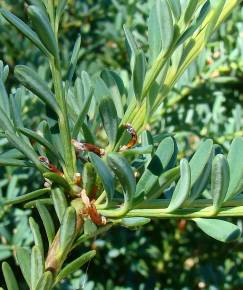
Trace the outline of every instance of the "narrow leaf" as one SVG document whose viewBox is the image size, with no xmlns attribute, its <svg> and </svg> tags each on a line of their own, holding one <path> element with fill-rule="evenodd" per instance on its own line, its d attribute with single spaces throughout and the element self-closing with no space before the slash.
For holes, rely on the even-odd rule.
<svg viewBox="0 0 243 290">
<path fill-rule="evenodd" d="M 212 162 L 215 155 L 215 149 L 213 149 L 207 163 L 199 178 L 195 181 L 192 187 L 190 195 L 190 199 L 192 199 L 194 200 L 199 197 L 202 192 L 206 189 L 208 184 L 209 184 L 210 180 L 211 171 L 212 167 Z M 215 148 L 215 144 L 214 147 Z"/>
<path fill-rule="evenodd" d="M 15 127 L 23 126 L 23 122 L 21 114 L 22 114 L 22 110 L 21 103 L 24 93 L 24 89 L 22 87 L 21 89 L 17 89 L 16 93 L 10 95 L 10 106 L 11 116 Z M 27 141 L 26 139 L 25 141 Z"/>
<path fill-rule="evenodd" d="M 126 42 L 128 47 L 128 51 L 130 62 L 130 66 L 132 71 L 133 70 L 135 58 L 136 53 L 137 55 L 138 50 L 138 46 L 134 37 L 129 29 L 129 28 L 124 25 L 124 29 L 126 40 Z"/>
<path fill-rule="evenodd" d="M 104 187 L 104 189 L 107 195 L 108 205 L 111 202 L 114 195 L 115 188 L 114 179 L 112 174 L 108 166 L 104 163 L 102 159 L 95 154 L 93 153 L 89 153 L 89 156 L 90 160 L 94 167 L 96 171 L 98 176 L 99 176 Z"/>
<path fill-rule="evenodd" d="M 133 197 L 136 190 L 136 181 L 131 167 L 126 159 L 120 155 L 116 153 L 109 153 L 107 157 L 107 160 L 108 164 L 116 175 L 117 176 L 124 191 L 124 202 L 128 204 L 130 206 L 132 202 Z"/>
<path fill-rule="evenodd" d="M 152 9 L 149 19 L 149 41 L 151 53 L 151 60 L 154 60 L 158 55 L 161 52 L 165 53 L 169 48 L 173 40 L 174 32 L 173 19 L 172 15 L 171 10 L 166 0 L 157 0 L 155 5 Z"/>
<path fill-rule="evenodd" d="M 56 158 L 60 159 L 61 157 L 58 153 L 55 147 L 47 140 L 43 137 L 37 133 L 29 129 L 25 128 L 18 128 L 19 133 L 20 132 L 31 139 L 35 140 L 37 142 L 42 145 L 52 153 Z"/>
<path fill-rule="evenodd" d="M 20 196 L 17 197 L 12 199 L 9 199 L 3 204 L 8 205 L 12 205 L 20 203 L 34 199 L 39 197 L 51 191 L 49 190 L 51 189 L 45 188 L 43 189 L 37 190 L 24 195 Z"/>
<path fill-rule="evenodd" d="M 54 57 L 58 59 L 58 47 L 56 39 L 47 15 L 43 13 L 43 12 L 39 7 L 32 5 L 31 4 L 28 8 L 28 13 L 32 22 L 33 26 L 41 41 L 46 48 Z"/>
<path fill-rule="evenodd" d="M 45 0 L 41 1 L 43 0 L 29 0 L 29 1 L 31 4 L 36 6 L 44 12 L 42 13 L 47 13 L 46 8 L 44 4 Z"/>
<path fill-rule="evenodd" d="M 23 159 L 24 157 L 24 155 L 15 148 L 9 150 L 7 150 L 0 154 L 0 159 Z"/>
<path fill-rule="evenodd" d="M 53 221 L 51 216 L 46 206 L 41 203 L 37 202 L 36 206 L 37 206 L 38 211 L 40 215 L 46 232 L 49 244 L 49 246 L 50 246 L 54 238 L 55 234 L 55 229 Z"/>
<path fill-rule="evenodd" d="M 44 255 L 44 250 L 42 238 L 40 231 L 39 226 L 31 216 L 29 219 L 29 222 L 32 233 L 35 245 L 38 246 L 39 249 L 43 257 Z"/>
<path fill-rule="evenodd" d="M 157 179 L 149 190 L 150 191 L 146 191 L 144 195 L 140 195 L 136 197 L 135 204 L 139 204 L 145 200 L 150 199 L 155 199 L 161 196 L 167 188 L 169 188 L 171 184 L 179 178 L 180 174 L 180 170 L 179 166 L 177 166 L 161 174 L 158 179 Z"/>
<path fill-rule="evenodd" d="M 47 170 L 40 162 L 36 153 L 29 144 L 19 138 L 20 137 L 11 132 L 7 131 L 5 133 L 6 137 L 11 144 L 21 152 L 34 163 L 37 168 L 42 172 L 44 172 Z"/>
<path fill-rule="evenodd" d="M 242 155 L 243 149 L 243 137 L 239 137 L 239 138 L 234 139 L 230 147 L 230 148 L 227 159 L 229 164 L 230 176 L 230 181 L 228 190 L 226 196 L 225 200 L 229 200 L 236 196 L 241 190 L 241 183 L 243 179 L 243 153 Z"/>
<path fill-rule="evenodd" d="M 58 0 L 58 5 L 56 11 L 56 21 L 59 22 L 61 18 L 66 6 L 68 1 L 66 0 L 60 0 L 59 2 Z"/>
<path fill-rule="evenodd" d="M 225 4 L 226 0 L 217 0 L 219 1 L 215 2 L 216 4 L 212 10 L 213 10 L 213 14 L 211 18 L 207 27 L 207 30 L 205 34 L 206 42 L 208 39 L 211 35 L 215 29 L 215 27 L 221 14 L 223 10 L 223 8 Z"/>
<path fill-rule="evenodd" d="M 14 129 L 13 124 L 9 117 L 1 106 L 0 107 L 0 128 L 5 131 L 8 131 L 14 133 Z"/>
<path fill-rule="evenodd" d="M 5 281 L 7 286 L 7 290 L 19 290 L 18 284 L 14 274 L 11 268 L 7 262 L 3 262 L 2 267 L 2 269 Z"/>
<path fill-rule="evenodd" d="M 57 187 L 54 187 L 52 190 L 52 196 L 54 207 L 58 217 L 59 221 L 61 222 L 67 207 L 67 201 L 65 195 L 61 189 Z"/>
<path fill-rule="evenodd" d="M 57 103 L 53 94 L 47 85 L 39 76 L 35 71 L 28 67 L 23 65 L 19 65 L 15 67 L 15 75 L 22 84 L 33 93 L 37 96 L 55 112 L 58 113 L 59 111 L 59 107 Z"/>
<path fill-rule="evenodd" d="M 31 254 L 29 250 L 22 247 L 16 247 L 16 254 L 17 260 L 19 264 L 21 271 L 29 287 L 31 287 L 31 270 L 30 266 L 31 262 Z"/>
<path fill-rule="evenodd" d="M 27 25 L 21 20 L 13 14 L 10 12 L 2 8 L 0 11 L 1 11 L 1 13 L 7 21 L 13 25 L 18 30 L 23 34 L 46 55 L 49 55 L 48 51 L 42 43 L 37 35 L 34 31 L 30 29 L 28 25 Z"/>
<path fill-rule="evenodd" d="M 124 111 L 123 107 L 122 96 L 127 93 L 126 92 L 123 81 L 119 75 L 115 72 L 110 70 L 105 70 L 101 72 L 101 77 L 104 81 L 110 92 L 110 96 L 112 97 L 114 104 L 115 102 L 117 113 L 119 118 L 122 118 L 124 115 Z"/>
<path fill-rule="evenodd" d="M 101 99 L 99 106 L 99 109 L 103 125 L 107 135 L 110 146 L 113 147 L 115 144 L 117 135 L 118 127 L 118 118 L 116 108 L 114 104 L 112 99 L 108 97 Z"/>
<path fill-rule="evenodd" d="M 154 147 L 154 143 L 152 135 L 150 131 L 148 130 L 145 131 L 143 131 L 141 135 L 141 143 L 143 147 L 152 146 L 153 149 L 151 153 L 146 154 L 148 153 L 143 154 L 146 159 L 146 161 L 145 166 L 147 167 L 152 158 L 152 153 L 154 153 L 155 148 Z"/>
<path fill-rule="evenodd" d="M 181 12 L 181 6 L 180 1 L 176 0 L 169 0 L 168 3 L 169 4 L 174 16 L 178 22 L 179 18 L 180 20 Z"/>
<path fill-rule="evenodd" d="M 36 286 L 35 290 L 51 290 L 53 285 L 53 276 L 51 272 L 49 271 L 45 272 L 44 272 L 39 280 L 39 281 Z"/>
<path fill-rule="evenodd" d="M 88 196 L 92 194 L 96 185 L 96 171 L 94 167 L 91 163 L 87 162 L 86 162 L 83 168 L 82 175 L 83 188 L 85 189 L 86 193 Z"/>
<path fill-rule="evenodd" d="M 95 223 L 93 221 L 88 218 L 87 218 L 84 220 L 83 233 L 86 236 L 91 236 L 95 234 L 96 232 L 97 234 L 97 229 L 98 229 Z"/>
<path fill-rule="evenodd" d="M 8 166 L 25 167 L 33 167 L 34 165 L 34 164 L 29 162 L 29 161 L 20 160 L 16 159 L 4 158 L 0 158 L 0 166 Z"/>
<path fill-rule="evenodd" d="M 167 170 L 171 167 L 173 167 L 176 159 L 178 149 L 174 139 L 171 137 L 167 137 L 161 141 L 155 153 L 155 154 L 142 175 L 137 184 L 136 195 L 137 196 L 141 195 L 141 194 L 149 192 L 151 188 L 156 182 L 158 178 L 163 172 Z"/>
<path fill-rule="evenodd" d="M 186 41 L 189 37 L 193 35 L 193 34 L 200 26 L 203 22 L 206 17 L 210 11 L 211 6 L 210 1 L 211 0 L 207 0 L 202 7 L 200 11 L 199 15 L 195 21 L 195 22 L 192 23 L 179 38 L 177 42 L 177 46 L 178 46 Z"/>
<path fill-rule="evenodd" d="M 56 284 L 62 280 L 67 277 L 74 272 L 78 270 L 85 264 L 88 262 L 95 256 L 96 252 L 95 249 L 84 254 L 80 257 L 76 259 L 63 268 L 57 276 L 55 280 L 55 284 Z"/>
<path fill-rule="evenodd" d="M 33 208 L 37 206 L 37 202 L 42 204 L 45 205 L 53 205 L 53 200 L 50 198 L 39 198 L 39 199 L 28 202 L 24 204 L 24 208 Z"/>
<path fill-rule="evenodd" d="M 148 34 L 149 54 L 149 63 L 152 64 L 159 54 L 161 50 L 162 46 L 162 43 L 160 35 L 159 26 L 157 15 L 157 9 L 155 4 L 150 11 L 149 17 L 148 20 Z"/>
<path fill-rule="evenodd" d="M 88 114 L 88 113 L 90 106 L 91 103 L 93 90 L 91 89 L 86 97 L 86 98 L 81 110 L 75 123 L 74 126 L 72 134 L 72 136 L 75 140 L 78 136 L 78 134 L 79 134 L 83 124 L 85 118 Z"/>
<path fill-rule="evenodd" d="M 93 144 L 97 143 L 95 141 L 95 137 L 93 133 L 89 127 L 86 123 L 84 123 L 81 125 L 82 129 L 83 136 L 85 141 L 89 143 Z"/>
<path fill-rule="evenodd" d="M 136 98 L 139 103 L 141 103 L 142 99 L 141 99 L 144 81 L 145 77 L 146 69 L 146 61 L 144 53 L 140 50 L 135 56 L 135 59 L 133 73 L 133 87 Z"/>
<path fill-rule="evenodd" d="M 151 220 L 149 218 L 141 217 L 130 217 L 132 218 L 128 217 L 130 218 L 123 218 L 120 223 L 122 227 L 123 226 L 129 228 L 135 228 L 140 227 L 150 222 Z"/>
<path fill-rule="evenodd" d="M 8 116 L 10 115 L 9 98 L 2 79 L 0 77 L 0 105 L 7 115 Z"/>
<path fill-rule="evenodd" d="M 184 20 L 185 24 L 188 24 L 190 21 L 192 17 L 193 16 L 198 4 L 199 0 L 190 0 L 187 7 L 186 8 L 184 16 Z"/>
<path fill-rule="evenodd" d="M 127 157 L 128 156 L 143 155 L 148 154 L 148 155 L 152 153 L 153 151 L 153 147 L 152 145 L 148 145 L 146 146 L 138 146 L 131 149 L 126 150 L 121 152 L 122 155 Z"/>
<path fill-rule="evenodd" d="M 225 198 L 228 189 L 230 177 L 229 172 L 229 167 L 228 163 L 226 159 L 223 154 L 220 154 L 216 155 L 213 161 L 212 167 L 211 182 L 211 193 L 213 200 L 213 205 L 216 211 L 220 208 Z"/>
<path fill-rule="evenodd" d="M 191 173 L 189 164 L 187 160 L 186 159 L 182 159 L 180 163 L 180 174 L 181 176 L 178 182 L 174 191 L 169 205 L 167 209 L 166 208 L 166 212 L 172 212 L 176 210 L 181 207 L 188 197 L 190 192 L 191 186 Z"/>
<path fill-rule="evenodd" d="M 67 208 L 62 221 L 60 229 L 60 245 L 61 251 L 65 251 L 71 246 L 74 239 L 75 239 L 76 233 L 76 212 L 74 208 L 73 207 L 69 207 Z"/>
<path fill-rule="evenodd" d="M 201 143 L 199 147 L 194 154 L 189 163 L 191 170 L 191 186 L 193 186 L 200 177 L 202 173 L 205 169 L 207 165 L 207 164 L 212 156 L 213 145 L 213 141 L 211 139 L 207 139 Z M 189 197 L 190 202 L 192 202 L 197 196 L 198 195 L 194 194 Z"/>
<path fill-rule="evenodd" d="M 34 246 L 32 249 L 31 256 L 31 289 L 35 289 L 37 284 L 39 281 L 41 277 L 44 272 L 44 259 L 42 255 L 41 251 L 38 246 Z"/>
<path fill-rule="evenodd" d="M 199 228 L 208 235 L 215 239 L 220 241 L 223 242 L 230 242 L 239 239 L 241 234 L 241 231 L 239 227 L 229 222 L 223 220 L 215 219 L 210 219 L 196 218 L 194 220 Z"/>
<path fill-rule="evenodd" d="M 70 83 L 72 79 L 75 72 L 76 67 L 78 59 L 80 49 L 81 41 L 81 35 L 79 35 L 75 43 L 72 54 L 68 70 L 67 77 L 67 78 Z"/>
</svg>

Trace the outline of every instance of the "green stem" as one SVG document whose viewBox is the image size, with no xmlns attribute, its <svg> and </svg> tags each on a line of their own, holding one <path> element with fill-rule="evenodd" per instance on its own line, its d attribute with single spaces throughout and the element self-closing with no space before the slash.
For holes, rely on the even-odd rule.
<svg viewBox="0 0 243 290">
<path fill-rule="evenodd" d="M 160 53 L 151 68 L 146 75 L 145 81 L 142 94 L 142 99 L 146 98 L 153 84 L 161 71 L 163 67 L 171 56 L 172 56 L 173 53 L 175 48 L 175 42 L 166 53 Z"/>
<path fill-rule="evenodd" d="M 177 210 L 172 213 L 168 213 L 164 211 L 166 210 L 160 209 L 138 209 L 132 210 L 126 214 L 126 216 L 131 217 L 141 217 L 171 219 L 179 219 L 184 218 L 182 219 L 202 218 L 206 218 L 214 216 L 215 211 L 213 206 L 209 206 L 200 210 L 198 208 L 182 209 Z M 242 216 L 243 208 L 243 206 L 238 206 L 236 207 L 225 207 L 220 209 L 217 214 L 217 217 L 237 217 Z M 106 216 L 106 212 L 107 211 L 103 210 L 102 215 Z"/>
<path fill-rule="evenodd" d="M 118 209 L 107 209 L 101 210 L 103 209 L 99 210 L 99 212 L 100 214 L 106 216 L 104 217 L 116 218 L 120 218 L 126 215 L 131 208 L 131 204 L 127 202 L 125 202 L 123 206 Z"/>
<path fill-rule="evenodd" d="M 163 209 L 168 207 L 170 202 L 170 199 L 150 199 L 152 200 L 145 201 L 141 203 L 137 206 L 137 209 Z M 192 208 L 202 208 L 202 209 L 206 207 L 212 206 L 213 202 L 212 199 L 199 199 L 192 202 L 191 203 L 187 202 L 184 203 L 184 207 L 190 206 Z M 243 206 L 243 199 L 233 199 L 235 200 L 231 200 L 224 202 L 223 206 L 226 207 L 232 207 L 239 206 Z"/>
<path fill-rule="evenodd" d="M 67 109 L 62 82 L 60 64 L 59 60 L 57 61 L 56 62 L 53 58 L 51 61 L 50 59 L 50 65 L 52 73 L 53 80 L 56 98 L 57 101 L 60 107 L 61 113 L 59 116 L 59 125 L 61 137 L 63 143 L 64 151 L 64 157 L 67 170 L 67 177 L 71 183 L 75 172 L 75 155 L 74 150 L 71 143 L 71 135 L 69 126 Z"/>
</svg>

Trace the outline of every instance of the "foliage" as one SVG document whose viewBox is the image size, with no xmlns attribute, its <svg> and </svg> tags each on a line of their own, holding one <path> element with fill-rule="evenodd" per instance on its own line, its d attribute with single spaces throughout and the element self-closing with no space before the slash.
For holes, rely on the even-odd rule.
<svg viewBox="0 0 243 290">
<path fill-rule="evenodd" d="M 214 85 L 210 86 L 211 91 L 217 95 L 212 114 L 210 107 L 200 109 L 198 102 L 193 107 L 188 101 L 180 105 L 181 114 L 171 108 L 183 99 L 196 95 L 202 77 L 206 84 L 212 73 L 204 64 L 205 57 L 201 56 L 200 63 L 194 63 L 172 90 L 176 81 L 184 72 L 206 44 L 208 38 L 227 14 L 233 9 L 238 1 L 226 1 L 212 2 L 212 6 L 208 11 L 206 2 L 198 17 L 192 0 L 184 14 L 178 15 L 180 6 L 169 6 L 166 1 L 156 1 L 156 8 L 151 8 L 148 31 L 149 35 L 149 49 L 144 38 L 140 39 L 137 35 L 143 35 L 145 27 L 136 34 L 136 41 L 130 30 L 125 26 L 125 32 L 130 60 L 130 72 L 125 73 L 123 79 L 113 71 L 104 70 L 100 75 L 90 78 L 87 72 L 78 70 L 74 74 L 79 54 L 80 38 L 77 39 L 71 59 L 69 66 L 64 74 L 65 86 L 62 81 L 59 49 L 57 45 L 58 25 L 58 8 L 53 15 L 53 7 L 47 5 L 47 10 L 37 1 L 33 1 L 36 6 L 29 6 L 28 11 L 35 33 L 6 11 L 2 9 L 2 15 L 35 43 L 48 58 L 52 75 L 53 88 L 29 67 L 19 65 L 15 69 L 15 75 L 24 86 L 44 102 L 46 109 L 38 126 L 32 125 L 30 120 L 21 119 L 26 104 L 21 104 L 20 100 L 25 99 L 26 91 L 18 90 L 8 98 L 4 86 L 8 73 L 8 66 L 2 67 L 1 116 L 2 136 L 5 148 L 1 156 L 1 164 L 23 167 L 29 177 L 35 166 L 48 181 L 47 189 L 39 190 L 39 184 L 32 184 L 33 192 L 20 197 L 25 191 L 12 196 L 3 197 L 3 216 L 11 204 L 31 200 L 24 207 L 36 207 L 42 220 L 47 235 L 49 251 L 46 257 L 43 252 L 43 243 L 38 224 L 32 218 L 30 222 L 35 245 L 32 249 L 31 258 L 29 252 L 23 248 L 17 248 L 17 258 L 27 284 L 34 288 L 49 289 L 62 278 L 79 267 L 94 255 L 94 251 L 90 251 L 74 261 L 75 255 L 70 263 L 61 270 L 68 253 L 75 247 L 89 238 L 119 225 L 133 228 L 149 222 L 151 218 L 190 218 L 208 234 L 222 241 L 239 239 L 240 229 L 236 226 L 222 220 L 201 219 L 206 217 L 223 216 L 241 216 L 242 164 L 240 154 L 243 146 L 241 137 L 235 139 L 230 146 L 225 140 L 231 140 L 235 136 L 241 136 L 241 109 L 233 103 L 234 119 L 229 121 L 227 128 L 218 128 L 222 122 L 217 116 L 218 108 L 222 107 L 222 96 L 215 89 Z M 192 158 L 182 158 L 192 154 L 180 149 L 177 162 L 177 142 L 172 133 L 177 130 L 176 139 L 183 137 L 181 127 L 184 122 L 173 119 L 175 111 L 178 118 L 190 120 L 192 112 L 198 115 L 198 119 L 206 112 L 208 119 L 202 122 L 208 131 L 202 130 L 202 125 L 197 121 L 192 133 L 200 137 L 210 135 L 216 143 L 224 144 L 229 151 L 228 155 L 210 140 L 202 141 Z M 90 204 L 80 187 L 92 195 L 92 188 L 96 188 L 96 207 L 101 215 L 107 219 L 107 226 L 99 225 L 104 221 Z M 11 270 L 5 262 L 3 269 L 6 282 L 13 281 Z M 141 137 L 140 144 L 130 149 L 129 138 L 136 139 L 136 131 Z M 236 76 L 223 79 L 224 85 L 229 80 L 237 83 L 240 72 L 240 64 Z M 48 210 L 53 204 L 57 215 L 53 221 Z M 27 273 L 24 265 L 31 263 L 31 273 Z M 167 23 L 166 32 L 161 22 L 163 16 Z M 82 156 L 79 161 L 75 156 L 74 148 Z M 84 234 L 80 236 L 82 220 L 84 219 Z M 88 211 L 88 216 L 84 217 L 79 213 L 84 210 Z M 239 52 L 232 56 L 240 63 Z M 78 172 L 82 173 L 83 181 L 80 185 Z M 188 88 L 188 83 L 195 80 L 195 85 Z M 220 141 L 217 135 L 222 133 L 226 134 Z M 161 113 L 165 118 L 165 124 L 161 124 Z M 168 133 L 162 133 L 161 126 L 165 127 Z M 77 138 L 86 142 L 70 141 Z M 198 1 L 198 7 L 202 7 L 203 1 Z M 240 101 L 240 92 L 234 96 Z M 38 132 L 30 131 L 30 127 L 35 128 Z M 153 38 L 161 33 L 161 38 Z M 165 191 L 165 199 L 160 197 Z M 178 21 L 180 26 L 172 25 Z M 184 92 L 178 97 L 178 91 Z M 90 148 L 90 143 L 97 145 Z M 34 97 L 31 93 L 27 99 Z M 150 130 L 143 131 L 146 126 Z M 106 287 L 113 287 L 112 283 Z M 44 256 L 46 260 L 44 269 Z"/>
</svg>

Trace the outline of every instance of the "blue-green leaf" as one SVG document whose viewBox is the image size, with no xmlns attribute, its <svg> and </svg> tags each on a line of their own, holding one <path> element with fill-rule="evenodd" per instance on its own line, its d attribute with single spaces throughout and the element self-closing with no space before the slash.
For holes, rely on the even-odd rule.
<svg viewBox="0 0 243 290">
<path fill-rule="evenodd" d="M 30 264 L 31 270 L 31 289 L 35 289 L 37 284 L 39 281 L 41 277 L 44 272 L 44 258 L 38 246 L 34 246 L 32 249 L 31 256 L 31 266 Z"/>
<path fill-rule="evenodd" d="M 242 155 L 243 149 L 243 137 L 239 137 L 239 138 L 234 139 L 230 147 L 230 148 L 227 159 L 229 164 L 230 176 L 230 181 L 228 189 L 225 200 L 229 200 L 236 196 L 240 192 L 241 188 L 241 183 L 243 179 L 243 153 Z"/>
<path fill-rule="evenodd" d="M 124 202 L 131 206 L 132 202 L 136 189 L 136 181 L 131 167 L 126 159 L 117 153 L 109 153 L 107 157 L 107 160 L 108 164 L 118 178 L 124 191 Z"/>
<path fill-rule="evenodd" d="M 229 167 L 228 163 L 226 159 L 223 154 L 219 154 L 215 156 L 215 157 L 212 164 L 211 185 L 211 193 L 213 200 L 213 205 L 216 211 L 220 208 L 225 198 L 228 189 L 230 177 Z"/>
<path fill-rule="evenodd" d="M 182 159 L 180 163 L 180 174 L 181 176 L 178 182 L 174 191 L 169 205 L 167 209 L 165 210 L 168 212 L 172 212 L 176 210 L 181 207 L 188 197 L 190 192 L 191 186 L 191 172 L 189 164 L 187 160 L 186 159 Z"/>
<path fill-rule="evenodd" d="M 74 125 L 74 127 L 72 132 L 72 136 L 75 140 L 78 136 L 78 134 L 79 134 L 83 124 L 84 120 L 88 113 L 90 106 L 92 98 L 92 92 L 91 90 L 87 97 L 84 103 L 76 121 Z"/>
<path fill-rule="evenodd" d="M 118 128 L 118 118 L 116 108 L 113 101 L 110 97 L 105 97 L 100 101 L 99 108 L 100 113 L 103 125 L 107 135 L 110 146 L 112 147 L 115 145 L 116 141 L 117 134 Z"/>
<path fill-rule="evenodd" d="M 8 116 L 10 116 L 10 111 L 9 100 L 7 92 L 2 79 L 0 77 L 0 105 L 7 115 Z"/>
<path fill-rule="evenodd" d="M 62 252 L 68 251 L 68 249 L 72 244 L 73 240 L 74 241 L 76 234 L 76 212 L 74 208 L 72 207 L 68 207 L 66 210 L 64 215 L 63 218 L 60 229 L 60 248 Z"/>
<path fill-rule="evenodd" d="M 241 235 L 241 231 L 239 227 L 229 222 L 223 220 L 215 219 L 210 219 L 196 218 L 194 220 L 199 228 L 208 235 L 215 239 L 220 241 L 223 242 L 230 242 L 239 239 Z"/>
<path fill-rule="evenodd" d="M 80 49 L 81 41 L 81 35 L 79 35 L 75 43 L 72 54 L 68 70 L 67 78 L 70 83 L 72 79 L 75 72 L 76 67 L 78 59 Z"/>
<path fill-rule="evenodd" d="M 64 192 L 58 187 L 54 187 L 52 190 L 52 198 L 55 210 L 59 220 L 61 222 L 66 210 L 67 206 L 67 201 Z"/>
<path fill-rule="evenodd" d="M 76 271 L 89 261 L 95 256 L 96 252 L 95 249 L 84 254 L 67 265 L 63 268 L 57 276 L 55 280 L 55 284 L 67 277 L 72 273 Z"/>
<path fill-rule="evenodd" d="M 1 13 L 7 21 L 13 25 L 18 30 L 34 43 L 45 55 L 49 55 L 48 51 L 42 43 L 36 33 L 27 25 L 21 20 L 13 14 L 10 12 L 2 8 L 1 11 Z"/>
<path fill-rule="evenodd" d="M 142 175 L 137 184 L 136 195 L 137 196 L 141 195 L 143 193 L 147 194 L 155 183 L 160 175 L 171 167 L 173 167 L 176 159 L 177 153 L 177 146 L 174 139 L 171 137 L 166 137 L 166 138 L 162 140 L 157 149 L 155 153 L 155 154 Z"/>
<path fill-rule="evenodd" d="M 40 231 L 39 226 L 31 216 L 29 219 L 29 222 L 32 233 L 35 245 L 40 249 L 42 256 L 44 256 L 44 250 L 42 238 Z"/>
<path fill-rule="evenodd" d="M 174 32 L 173 19 L 172 15 L 171 10 L 166 0 L 156 0 L 155 4 L 151 11 L 149 18 L 148 29 L 148 33 L 150 49 L 150 56 L 151 62 L 157 57 L 160 52 L 166 52 L 169 48 L 173 40 Z"/>
<path fill-rule="evenodd" d="M 169 4 L 174 16 L 178 22 L 179 18 L 180 20 L 181 12 L 181 6 L 180 1 L 176 0 L 169 0 L 168 3 Z"/>
<path fill-rule="evenodd" d="M 37 284 L 35 289 L 33 290 L 51 290 L 53 285 L 53 274 L 49 271 L 45 271 L 47 272 L 44 272 L 39 280 L 39 282 Z"/>
<path fill-rule="evenodd" d="M 107 195 L 108 204 L 111 202 L 114 195 L 115 188 L 114 179 L 114 178 L 108 166 L 104 163 L 102 159 L 95 154 L 93 153 L 89 153 L 90 160 L 94 167 L 96 171 L 98 176 L 99 176 L 104 187 L 104 189 Z"/>
<path fill-rule="evenodd" d="M 136 99 L 140 104 L 142 100 L 141 99 L 144 81 L 145 77 L 146 69 L 146 61 L 145 56 L 142 50 L 140 50 L 136 53 L 135 58 L 133 72 L 132 76 L 133 78 L 133 87 Z"/>
<path fill-rule="evenodd" d="M 4 204 L 8 205 L 12 205 L 20 203 L 34 199 L 47 193 L 50 192 L 50 189 L 46 188 L 42 189 L 40 189 L 29 193 L 27 194 L 22 195 L 12 199 L 8 199 Z"/>
<path fill-rule="evenodd" d="M 125 93 L 125 88 L 123 82 L 123 81 L 119 75 L 113 71 L 109 70 L 104 70 L 103 72 L 102 70 L 101 76 L 110 92 L 110 96 L 112 97 L 114 104 L 115 102 L 117 113 L 119 118 L 122 118 L 124 114 L 123 104 L 122 101 L 122 97 Z"/>
<path fill-rule="evenodd" d="M 132 71 L 133 70 L 135 58 L 135 56 L 138 52 L 138 44 L 137 44 L 135 39 L 132 33 L 129 28 L 124 25 L 124 29 L 128 51 L 130 62 L 130 66 Z"/>
<path fill-rule="evenodd" d="M 28 161 L 15 159 L 11 158 L 7 158 L 3 157 L 5 158 L 0 158 L 0 166 L 6 166 L 23 167 L 33 167 L 34 165 L 34 164 Z"/>
<path fill-rule="evenodd" d="M 59 107 L 57 103 L 53 94 L 47 85 L 39 76 L 34 70 L 26 66 L 22 65 L 19 65 L 15 67 L 15 75 L 22 84 L 33 93 L 36 95 L 55 112 L 59 112 Z"/>
<path fill-rule="evenodd" d="M 53 31 L 49 20 L 47 16 L 39 7 L 32 5 L 31 4 L 28 8 L 28 13 L 32 22 L 32 24 L 41 41 L 46 48 L 54 57 L 58 59 L 58 53 L 59 55 L 58 49 L 58 45 Z"/>
<path fill-rule="evenodd" d="M 53 221 L 51 216 L 47 208 L 42 203 L 38 202 L 37 201 L 36 205 L 41 218 L 46 232 L 49 244 L 49 246 L 51 245 L 55 235 L 55 229 Z"/>
<path fill-rule="evenodd" d="M 16 247 L 16 254 L 17 260 L 19 264 L 21 271 L 29 287 L 31 287 L 31 270 L 30 266 L 31 262 L 31 254 L 29 250 L 22 247 Z"/>
<path fill-rule="evenodd" d="M 20 127 L 18 130 L 20 132 L 31 139 L 35 140 L 37 142 L 42 145 L 51 152 L 54 156 L 60 160 L 61 156 L 58 153 L 55 147 L 47 140 L 43 137 L 37 133 L 29 129 Z"/>
<path fill-rule="evenodd" d="M 150 222 L 151 220 L 151 219 L 143 217 L 130 217 L 128 218 L 122 218 L 120 224 L 125 227 L 130 228 L 135 228 L 140 227 Z"/>
<path fill-rule="evenodd" d="M 186 8 L 184 16 L 184 21 L 186 24 L 189 23 L 192 17 L 193 16 L 198 4 L 199 0 L 190 0 Z"/>
<path fill-rule="evenodd" d="M 212 139 L 207 139 L 201 143 L 199 147 L 194 154 L 189 163 L 191 170 L 191 185 L 192 187 L 201 176 L 202 172 L 204 171 L 207 166 L 207 164 L 212 157 L 213 143 Z M 190 202 L 191 202 L 196 199 L 198 195 L 198 191 L 193 191 L 193 196 L 192 194 L 189 198 Z"/>
<path fill-rule="evenodd" d="M 18 284 L 14 274 L 11 268 L 7 262 L 3 262 L 2 267 L 2 269 L 5 281 L 6 281 L 7 289 L 8 290 L 19 290 Z"/>
</svg>

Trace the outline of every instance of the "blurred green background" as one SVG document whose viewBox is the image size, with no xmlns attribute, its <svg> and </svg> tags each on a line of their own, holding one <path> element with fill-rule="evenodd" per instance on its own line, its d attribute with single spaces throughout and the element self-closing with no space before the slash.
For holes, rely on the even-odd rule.
<svg viewBox="0 0 243 290">
<path fill-rule="evenodd" d="M 243 245 L 241 241 L 230 244 L 222 244 L 201 233 L 192 223 L 183 220 L 177 221 L 157 220 L 136 231 L 114 228 L 107 235 L 98 237 L 85 246 L 97 249 L 97 255 L 86 268 L 75 273 L 70 281 L 65 281 L 58 289 L 112 290 L 145 289 L 243 289 Z M 151 130 L 156 134 L 167 132 L 174 133 L 180 147 L 180 157 L 191 154 L 200 140 L 206 136 L 223 146 L 226 153 L 233 136 L 243 136 L 243 4 L 228 19 L 213 36 L 207 48 L 185 73 L 151 120 Z M 141 46 L 146 48 L 146 21 L 150 8 L 154 1 L 119 0 L 71 0 L 63 19 L 60 40 L 62 47 L 63 73 L 66 70 L 73 45 L 80 32 L 82 36 L 82 47 L 80 51 L 77 74 L 86 69 L 91 75 L 96 74 L 106 68 L 113 68 L 126 80 L 129 69 L 123 29 L 125 23 L 132 28 L 135 36 Z M 4 199 L 28 192 L 39 187 L 41 181 L 40 177 L 35 171 L 0 167 L 0 260 L 7 260 L 15 269 L 20 281 L 22 279 L 14 257 L 14 247 L 19 244 L 28 246 L 33 242 L 28 225 L 28 217 L 32 213 L 38 221 L 37 212 L 18 207 L 10 208 L 2 206 Z M 47 79 L 50 75 L 46 61 L 40 53 L 0 16 L 0 59 L 11 68 L 7 86 L 9 91 L 14 91 L 18 84 L 12 75 L 15 64 L 27 64 L 38 70 L 39 74 Z M 38 102 L 26 94 L 23 110 L 26 127 L 35 128 L 44 114 Z M 27 21 L 24 1 L 16 0 L 2 0 L 0 5 L 9 9 L 19 17 Z M 4 151 L 5 141 L 1 138 L 0 152 Z M 81 254 L 85 249 L 81 249 L 72 255 Z M 243 222 L 238 219 L 237 223 L 241 226 Z"/>
</svg>

